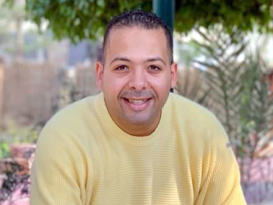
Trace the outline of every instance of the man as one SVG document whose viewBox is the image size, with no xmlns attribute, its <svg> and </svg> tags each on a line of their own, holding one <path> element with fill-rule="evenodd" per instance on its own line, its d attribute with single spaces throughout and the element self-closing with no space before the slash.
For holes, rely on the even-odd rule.
<svg viewBox="0 0 273 205">
<path fill-rule="evenodd" d="M 132 11 L 117 16 L 108 24 L 103 43 L 103 62 L 96 64 L 97 83 L 103 92 L 99 95 L 86 98 L 67 107 L 51 119 L 42 132 L 39 138 L 35 161 L 32 170 L 31 201 L 33 205 L 134 205 L 150 205 L 154 204 L 171 205 L 205 205 L 240 205 L 245 203 L 240 186 L 240 178 L 237 164 L 231 148 L 227 145 L 228 139 L 222 127 L 215 117 L 208 111 L 200 106 L 182 97 L 169 93 L 170 88 L 175 86 L 177 75 L 177 64 L 173 62 L 172 53 L 172 37 L 169 30 L 162 20 L 152 14 L 141 11 Z"/>
</svg>

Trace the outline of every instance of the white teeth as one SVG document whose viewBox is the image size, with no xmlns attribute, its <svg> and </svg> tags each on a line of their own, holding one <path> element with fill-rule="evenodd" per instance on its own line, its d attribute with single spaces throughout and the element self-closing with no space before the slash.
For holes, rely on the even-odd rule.
<svg viewBox="0 0 273 205">
<path fill-rule="evenodd" d="M 130 103 L 137 104 L 143 104 L 147 101 L 145 100 L 140 100 L 128 99 Z"/>
</svg>

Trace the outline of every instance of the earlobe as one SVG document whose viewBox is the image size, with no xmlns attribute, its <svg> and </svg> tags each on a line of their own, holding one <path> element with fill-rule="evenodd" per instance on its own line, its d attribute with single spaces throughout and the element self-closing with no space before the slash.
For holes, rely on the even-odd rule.
<svg viewBox="0 0 273 205">
<path fill-rule="evenodd" d="M 101 91 L 102 87 L 102 80 L 103 70 L 103 66 L 101 62 L 96 62 L 96 82 L 97 86 Z"/>
<path fill-rule="evenodd" d="M 172 63 L 171 68 L 171 86 L 173 89 L 176 85 L 177 81 L 177 63 Z"/>
</svg>

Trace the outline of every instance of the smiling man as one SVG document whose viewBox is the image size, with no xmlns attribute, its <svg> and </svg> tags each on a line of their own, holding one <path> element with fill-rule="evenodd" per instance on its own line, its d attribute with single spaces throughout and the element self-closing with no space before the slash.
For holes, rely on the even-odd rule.
<svg viewBox="0 0 273 205">
<path fill-rule="evenodd" d="M 154 29 L 147 29 L 140 26 L 124 26 L 125 22 L 120 22 L 111 27 L 111 34 L 105 38 L 104 49 L 104 64 L 97 63 L 97 79 L 98 85 L 102 90 L 104 95 L 106 106 L 112 119 L 121 129 L 130 134 L 136 136 L 148 136 L 155 130 L 160 120 L 161 111 L 168 97 L 170 88 L 174 86 L 176 82 L 177 65 L 172 62 L 172 58 L 170 54 L 172 52 L 163 29 L 156 25 Z"/>
<path fill-rule="evenodd" d="M 103 92 L 99 95 L 86 98 L 67 107 L 54 116 L 47 124 L 39 137 L 35 161 L 32 168 L 31 201 L 33 205 L 128 205 L 194 205 L 244 205 L 245 201 L 241 190 L 239 171 L 234 155 L 228 143 L 228 138 L 220 123 L 211 113 L 204 108 L 180 96 L 169 93 L 170 88 L 175 86 L 177 75 L 177 64 L 173 62 L 173 49 L 171 33 L 162 20 L 152 14 L 141 11 L 132 11 L 120 15 L 112 19 L 108 26 L 104 37 L 103 48 L 103 61 L 96 64 L 97 83 Z"/>
</svg>

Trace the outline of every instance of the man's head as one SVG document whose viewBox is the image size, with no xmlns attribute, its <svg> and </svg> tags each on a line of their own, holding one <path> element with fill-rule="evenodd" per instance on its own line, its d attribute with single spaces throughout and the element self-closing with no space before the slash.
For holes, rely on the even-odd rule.
<svg viewBox="0 0 273 205">
<path fill-rule="evenodd" d="M 105 34 L 103 51 L 104 58 L 103 63 L 97 62 L 96 67 L 97 79 L 97 83 L 103 92 L 105 101 L 109 114 L 117 125 L 126 132 L 132 135 L 143 136 L 151 134 L 156 128 L 159 122 L 161 115 L 161 111 L 168 97 L 170 88 L 174 86 L 176 81 L 177 64 L 172 62 L 172 39 L 171 35 L 163 21 L 154 15 L 140 11 L 134 11 L 119 15 L 112 20 L 109 24 Z"/>
<path fill-rule="evenodd" d="M 171 32 L 169 28 L 162 19 L 158 18 L 154 13 L 149 13 L 139 10 L 136 10 L 132 11 L 126 12 L 114 17 L 109 23 L 106 29 L 103 41 L 103 62 L 105 59 L 105 50 L 109 35 L 112 30 L 124 27 L 133 27 L 137 26 L 144 29 L 150 30 L 157 29 L 161 29 L 163 30 L 166 37 L 167 42 L 169 51 L 170 63 L 174 62 L 173 61 L 173 40 Z"/>
</svg>

